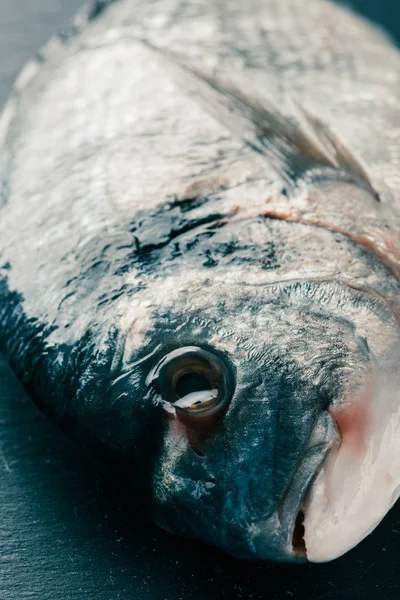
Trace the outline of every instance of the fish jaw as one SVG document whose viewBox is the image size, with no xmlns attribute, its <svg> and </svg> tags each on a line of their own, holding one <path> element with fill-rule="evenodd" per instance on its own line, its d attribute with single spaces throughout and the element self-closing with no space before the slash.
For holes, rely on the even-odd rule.
<svg viewBox="0 0 400 600">
<path fill-rule="evenodd" d="M 400 494 L 400 390 L 386 384 L 377 390 L 370 405 L 371 413 L 367 418 L 358 414 L 359 410 L 353 406 L 346 407 L 338 413 L 332 412 L 342 436 L 341 443 L 330 450 L 329 454 L 310 487 L 304 507 L 304 541 L 307 559 L 311 562 L 326 562 L 337 558 L 349 551 L 373 531 L 397 500 Z"/>
</svg>

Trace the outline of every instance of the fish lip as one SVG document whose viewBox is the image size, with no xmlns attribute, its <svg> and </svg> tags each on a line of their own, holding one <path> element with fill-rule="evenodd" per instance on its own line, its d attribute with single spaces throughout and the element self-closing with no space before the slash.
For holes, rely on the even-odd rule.
<svg viewBox="0 0 400 600">
<path fill-rule="evenodd" d="M 287 540 L 289 556 L 296 560 L 307 560 L 307 550 L 304 540 L 304 528 L 302 524 L 308 503 L 307 499 L 313 483 L 321 469 L 331 449 L 337 444 L 338 436 L 336 422 L 329 413 L 325 412 L 317 421 L 317 428 L 322 422 L 325 430 L 321 439 L 316 440 L 308 446 L 298 465 L 290 483 L 283 497 L 278 510 L 278 515 L 281 527 L 287 536 Z"/>
</svg>

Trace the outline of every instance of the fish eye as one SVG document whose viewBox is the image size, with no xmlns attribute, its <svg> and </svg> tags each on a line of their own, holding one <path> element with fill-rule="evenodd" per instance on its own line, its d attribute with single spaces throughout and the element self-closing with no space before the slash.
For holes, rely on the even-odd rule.
<svg viewBox="0 0 400 600">
<path fill-rule="evenodd" d="M 213 420 L 221 416 L 225 411 L 232 395 L 232 376 L 226 363 L 214 353 L 192 346 L 175 350 L 166 355 L 155 367 L 150 375 L 150 380 L 155 383 L 163 400 L 169 403 L 175 408 L 178 415 L 189 425 L 195 425 L 195 421 Z"/>
</svg>

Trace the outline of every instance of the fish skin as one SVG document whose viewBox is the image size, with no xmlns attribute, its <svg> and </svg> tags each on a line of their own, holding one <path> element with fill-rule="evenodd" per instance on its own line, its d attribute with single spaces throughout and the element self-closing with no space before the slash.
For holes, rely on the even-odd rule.
<svg viewBox="0 0 400 600">
<path fill-rule="evenodd" d="M 400 74 L 400 56 L 389 39 L 343 9 L 323 0 L 309 0 L 306 11 L 302 0 L 253 0 L 249 3 L 118 0 L 114 3 L 97 3 L 83 11 L 70 35 L 52 40 L 20 76 L 0 122 L 0 181 L 0 339 L 2 348 L 36 404 L 69 435 L 106 465 L 133 498 L 139 488 L 144 504 L 150 501 L 155 519 L 165 528 L 210 542 L 241 557 L 297 561 L 306 559 L 291 547 L 294 522 L 302 500 L 290 494 L 290 489 L 304 490 L 325 454 L 303 462 L 311 438 L 328 448 L 336 442 L 331 426 L 319 426 L 328 406 L 341 409 L 343 398 L 362 394 L 373 364 L 389 379 L 399 381 L 398 367 L 392 364 L 400 346 L 400 110 L 396 99 Z M 194 456 L 186 435 L 166 416 L 145 383 L 153 364 L 172 348 L 191 345 L 213 348 L 231 361 L 237 386 L 228 411 L 216 434 L 206 442 L 205 457 Z"/>
</svg>

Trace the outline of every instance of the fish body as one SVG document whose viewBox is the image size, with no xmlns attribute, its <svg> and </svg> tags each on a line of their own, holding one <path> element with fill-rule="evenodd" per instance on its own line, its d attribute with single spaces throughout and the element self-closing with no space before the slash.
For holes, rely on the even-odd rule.
<svg viewBox="0 0 400 600">
<path fill-rule="evenodd" d="M 400 479 L 400 107 L 400 54 L 387 37 L 347 11 L 325 0 L 184 1 L 178 0 L 97 2 L 80 13 L 71 32 L 52 40 L 22 72 L 0 121 L 0 345 L 35 403 L 72 438 L 102 462 L 132 498 L 140 495 L 161 527 L 208 542 L 241 557 L 293 561 L 325 561 L 346 552 L 372 530 L 398 498 Z"/>
</svg>

